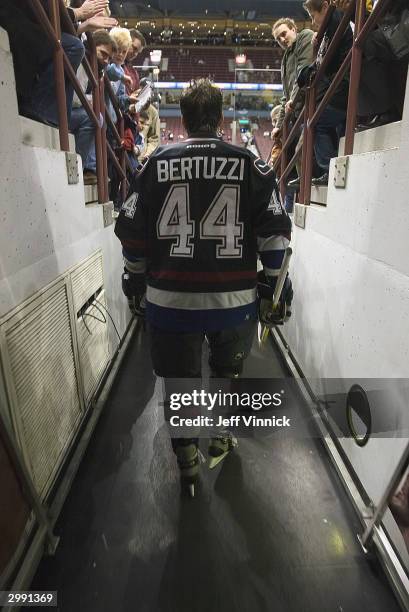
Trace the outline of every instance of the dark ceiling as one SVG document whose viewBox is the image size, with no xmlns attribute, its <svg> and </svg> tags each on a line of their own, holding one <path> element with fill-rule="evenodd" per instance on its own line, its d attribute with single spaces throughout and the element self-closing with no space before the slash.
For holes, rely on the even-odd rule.
<svg viewBox="0 0 409 612">
<path fill-rule="evenodd" d="M 143 3 L 137 0 L 110 0 L 111 9 L 114 15 L 122 18 L 133 17 L 153 19 L 163 17 L 205 17 L 232 18 L 236 20 L 242 19 L 247 21 L 267 19 L 271 20 L 283 16 L 287 16 L 302 20 L 306 19 L 306 14 L 302 7 L 302 0 L 250 0 L 202 0 L 147 0 Z"/>
</svg>

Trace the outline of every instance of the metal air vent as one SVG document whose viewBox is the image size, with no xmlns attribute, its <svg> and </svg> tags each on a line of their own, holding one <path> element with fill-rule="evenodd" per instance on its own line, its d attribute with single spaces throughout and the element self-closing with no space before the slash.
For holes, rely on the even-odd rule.
<svg viewBox="0 0 409 612">
<path fill-rule="evenodd" d="M 98 251 L 74 269 L 71 273 L 71 279 L 75 314 L 79 312 L 91 297 L 95 295 L 104 285 L 103 272 L 103 266 L 102 253 Z"/>
<path fill-rule="evenodd" d="M 61 279 L 15 310 L 0 327 L 1 352 L 10 402 L 11 416 L 19 443 L 37 490 L 41 497 L 45 497 L 64 456 L 65 450 L 70 443 L 82 414 L 76 371 L 66 280 Z"/>
<path fill-rule="evenodd" d="M 88 404 L 105 369 L 110 359 L 109 348 L 105 294 L 102 288 L 89 303 L 84 306 L 77 315 L 77 332 L 78 346 L 84 390 L 85 401 Z"/>
</svg>

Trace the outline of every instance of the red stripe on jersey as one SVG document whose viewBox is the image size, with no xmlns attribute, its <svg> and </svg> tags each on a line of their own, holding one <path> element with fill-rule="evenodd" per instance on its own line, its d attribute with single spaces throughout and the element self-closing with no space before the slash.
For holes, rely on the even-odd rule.
<svg viewBox="0 0 409 612">
<path fill-rule="evenodd" d="M 155 279 L 172 280 L 195 282 L 215 282 L 224 283 L 230 281 L 249 279 L 257 279 L 257 272 L 253 270 L 245 271 L 217 272 L 199 272 L 201 271 L 193 272 L 184 271 L 162 270 L 160 271 L 150 271 L 150 275 Z"/>
<path fill-rule="evenodd" d="M 121 240 L 122 246 L 126 249 L 131 249 L 133 248 L 144 249 L 147 243 L 143 240 L 123 239 Z"/>
</svg>

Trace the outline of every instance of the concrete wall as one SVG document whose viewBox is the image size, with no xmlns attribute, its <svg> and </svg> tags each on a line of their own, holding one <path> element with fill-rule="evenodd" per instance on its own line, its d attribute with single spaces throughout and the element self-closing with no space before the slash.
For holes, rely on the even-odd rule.
<svg viewBox="0 0 409 612">
<path fill-rule="evenodd" d="M 332 163 L 326 207 L 312 206 L 307 208 L 305 229 L 294 227 L 293 240 L 294 254 L 291 271 L 295 292 L 292 320 L 285 326 L 284 334 L 297 360 L 317 393 L 346 392 L 354 381 L 361 382 L 366 390 L 386 388 L 378 379 L 407 379 L 394 382 L 389 381 L 387 392 L 390 401 L 375 407 L 375 412 L 387 412 L 396 430 L 407 427 L 409 404 L 408 398 L 409 356 L 409 174 L 406 167 L 409 154 L 409 99 L 408 95 L 402 123 L 392 125 L 394 147 L 389 143 L 386 149 L 350 156 L 346 190 L 333 187 L 334 159 Z M 407 443 L 408 430 L 403 437 L 395 431 L 372 438 L 366 447 L 360 448 L 350 439 L 343 439 L 343 445 L 369 495 L 377 503 Z M 378 148 L 379 140 L 374 129 L 374 149 Z M 365 137 L 365 147 L 370 148 L 370 135 Z"/>
<path fill-rule="evenodd" d="M 65 154 L 52 149 L 33 145 L 33 139 L 27 144 L 27 124 L 19 120 L 12 57 L 9 51 L 7 36 L 0 28 L 0 95 L 2 102 L 2 111 L 0 115 L 0 221 L 1 252 L 0 257 L 0 318 L 70 268 L 100 248 L 103 252 L 106 290 L 108 307 L 121 335 L 124 331 L 129 320 L 128 310 L 121 291 L 120 280 L 122 261 L 120 244 L 113 232 L 114 224 L 104 228 L 102 206 L 85 206 L 80 157 L 79 159 L 80 181 L 75 185 L 68 185 Z M 44 130 L 43 139 L 37 134 L 34 142 L 54 142 L 56 137 L 48 133 L 50 129 L 37 123 L 37 130 Z M 110 324 L 111 352 L 118 345 L 118 339 Z"/>
</svg>

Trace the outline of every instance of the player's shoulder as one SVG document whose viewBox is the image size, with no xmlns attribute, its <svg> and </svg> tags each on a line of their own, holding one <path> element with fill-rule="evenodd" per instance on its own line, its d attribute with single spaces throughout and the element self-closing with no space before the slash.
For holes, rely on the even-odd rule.
<svg viewBox="0 0 409 612">
<path fill-rule="evenodd" d="M 225 150 L 229 152 L 233 155 L 248 158 L 250 152 L 246 149 L 244 147 L 235 145 L 229 142 L 228 142 L 221 140 L 220 143 L 220 147 Z"/>
<path fill-rule="evenodd" d="M 237 156 L 244 157 L 252 170 L 258 175 L 262 177 L 275 177 L 275 172 L 273 168 L 264 160 L 257 156 L 252 152 L 249 149 L 221 141 L 224 151 L 228 152 Z"/>
<path fill-rule="evenodd" d="M 250 157 L 250 162 L 252 169 L 256 175 L 263 177 L 271 178 L 275 178 L 276 174 L 274 168 L 267 163 L 266 161 L 250 152 L 249 151 Z"/>
</svg>

